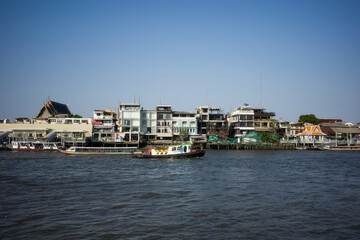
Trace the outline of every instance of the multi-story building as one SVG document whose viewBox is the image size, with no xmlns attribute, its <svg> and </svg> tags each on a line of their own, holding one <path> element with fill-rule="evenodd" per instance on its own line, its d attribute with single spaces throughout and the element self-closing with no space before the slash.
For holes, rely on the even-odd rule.
<svg viewBox="0 0 360 240">
<path fill-rule="evenodd" d="M 156 106 L 157 120 L 157 134 L 156 139 L 159 140 L 172 140 L 173 135 L 172 128 L 172 110 L 171 105 L 158 105 Z"/>
<path fill-rule="evenodd" d="M 197 125 L 198 127 L 196 115 L 195 113 L 187 112 L 173 112 L 173 122 L 172 120 L 173 131 L 174 135 L 180 135 L 181 131 L 186 131 L 187 135 L 190 136 L 196 135 L 198 134 Z"/>
<path fill-rule="evenodd" d="M 276 121 L 272 118 L 275 117 L 275 113 L 273 112 L 265 112 L 265 109 L 261 108 L 253 108 L 254 112 L 254 125 L 255 129 L 253 129 L 257 132 L 269 132 L 275 130 L 276 126 Z"/>
<path fill-rule="evenodd" d="M 208 134 L 211 132 L 217 132 L 228 133 L 228 126 L 226 116 L 221 112 L 221 108 L 217 107 L 204 106 L 200 106 L 200 107 L 196 109 L 196 115 L 198 119 L 198 124 L 199 134 Z"/>
<path fill-rule="evenodd" d="M 116 142 L 117 137 L 116 136 L 116 112 L 113 110 L 94 110 L 93 119 L 93 136 L 92 140 L 95 142 Z"/>
<path fill-rule="evenodd" d="M 290 131 L 288 137 L 290 139 L 292 139 L 296 138 L 298 134 L 302 133 L 304 129 L 304 123 L 300 123 L 290 122 Z"/>
<path fill-rule="evenodd" d="M 250 132 L 255 130 L 254 125 L 254 111 L 251 107 L 246 104 L 245 105 L 245 106 L 240 107 L 236 110 L 230 113 L 230 118 L 229 123 L 230 127 L 230 136 L 233 137 L 238 138 L 243 136 L 249 133 Z"/>
<path fill-rule="evenodd" d="M 141 110 L 141 127 L 140 131 L 143 139 L 149 139 L 153 140 L 156 139 L 157 129 L 157 114 L 156 110 Z"/>
<path fill-rule="evenodd" d="M 277 127 L 280 137 L 284 140 L 288 140 L 290 133 L 290 123 L 286 121 L 285 121 L 280 118 L 277 122 L 276 125 L 277 123 Z"/>
<path fill-rule="evenodd" d="M 135 142 L 139 142 L 140 140 L 140 125 L 141 119 L 140 108 L 140 104 L 133 103 L 123 104 L 119 103 L 118 108 L 118 119 L 119 131 L 121 135 L 124 139 L 124 141 Z"/>
<path fill-rule="evenodd" d="M 3 140 L 5 134 L 9 141 L 9 142 L 16 141 L 31 142 L 35 141 L 46 142 L 52 141 L 57 142 L 61 142 L 63 146 L 73 144 L 82 144 L 88 141 L 92 136 L 93 126 L 91 118 L 70 118 L 71 113 L 67 105 L 48 100 L 42 107 L 34 119 L 24 118 L 16 118 L 13 123 L 7 122 L 0 124 L 0 131 Z"/>
</svg>

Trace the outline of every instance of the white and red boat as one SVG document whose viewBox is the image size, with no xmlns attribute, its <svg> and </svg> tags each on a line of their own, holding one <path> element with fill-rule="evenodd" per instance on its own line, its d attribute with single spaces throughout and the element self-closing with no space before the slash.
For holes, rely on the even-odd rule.
<svg viewBox="0 0 360 240">
<path fill-rule="evenodd" d="M 140 158 L 186 158 L 203 157 L 205 154 L 205 150 L 193 149 L 193 143 L 187 143 L 185 144 L 175 145 L 171 145 L 167 147 L 161 147 L 151 148 L 147 150 L 148 151 L 133 157 Z"/>
</svg>

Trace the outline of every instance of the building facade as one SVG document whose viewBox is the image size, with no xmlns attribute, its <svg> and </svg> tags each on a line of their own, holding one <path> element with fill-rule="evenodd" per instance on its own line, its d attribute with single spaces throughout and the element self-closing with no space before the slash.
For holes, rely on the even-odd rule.
<svg viewBox="0 0 360 240">
<path fill-rule="evenodd" d="M 261 108 L 253 108 L 254 112 L 254 128 L 255 132 L 270 132 L 275 130 L 276 128 L 276 120 L 273 119 L 274 116 L 275 118 L 275 113 L 273 112 L 265 112 L 265 109 Z"/>
<path fill-rule="evenodd" d="M 222 133 L 227 135 L 228 133 L 228 125 L 226 117 L 227 116 L 222 113 L 221 108 L 217 107 L 204 106 L 200 106 L 200 107 L 196 109 L 196 115 L 198 119 L 198 133 L 204 135 L 212 133 Z"/>
<path fill-rule="evenodd" d="M 172 140 L 173 135 L 172 126 L 172 109 L 171 105 L 158 105 L 156 106 L 157 120 L 157 134 L 156 139 L 159 140 Z"/>
<path fill-rule="evenodd" d="M 236 110 L 230 113 L 230 118 L 229 123 L 230 127 L 230 136 L 235 138 L 239 138 L 255 130 L 254 123 L 254 111 L 250 106 L 246 105 L 236 109 Z"/>
<path fill-rule="evenodd" d="M 157 114 L 156 110 L 141 110 L 141 130 L 140 128 L 141 135 L 143 139 L 151 140 L 155 140 L 156 139 L 157 131 Z"/>
<path fill-rule="evenodd" d="M 115 142 L 117 141 L 116 130 L 117 132 L 116 126 L 116 122 L 117 118 L 115 117 L 117 116 L 115 111 L 113 110 L 94 110 L 93 117 L 93 136 L 92 141 L 95 142 Z"/>
<path fill-rule="evenodd" d="M 186 132 L 186 136 L 191 136 L 198 135 L 198 122 L 195 113 L 187 112 L 175 112 L 177 111 L 173 112 L 173 125 L 172 123 L 173 129 L 173 134 L 179 136 L 182 132 Z"/>
<path fill-rule="evenodd" d="M 133 103 L 123 104 L 119 103 L 118 108 L 118 120 L 119 132 L 124 141 L 129 142 L 139 142 L 140 140 L 140 135 L 141 113 L 140 104 Z"/>
</svg>

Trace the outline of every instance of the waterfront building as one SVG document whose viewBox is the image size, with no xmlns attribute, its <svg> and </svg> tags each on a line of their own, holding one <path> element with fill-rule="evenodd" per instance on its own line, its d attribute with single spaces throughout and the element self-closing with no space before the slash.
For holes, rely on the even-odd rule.
<svg viewBox="0 0 360 240">
<path fill-rule="evenodd" d="M 245 105 L 238 108 L 234 111 L 230 113 L 229 123 L 230 135 L 231 137 L 238 138 L 242 137 L 255 130 L 254 123 L 254 110 L 247 104 L 245 104 Z"/>
<path fill-rule="evenodd" d="M 159 140 L 172 140 L 173 135 L 172 126 L 172 117 L 173 117 L 171 105 L 157 105 L 156 108 L 157 118 L 157 122 L 156 139 Z"/>
<path fill-rule="evenodd" d="M 315 144 L 315 142 L 324 142 L 326 134 L 322 132 L 320 126 L 318 125 L 305 125 L 305 126 L 302 132 L 296 135 L 300 137 L 300 143 L 304 143 L 304 144 L 308 143 L 312 143 Z"/>
<path fill-rule="evenodd" d="M 64 145 L 83 143 L 87 142 L 92 136 L 92 118 L 69 118 L 68 115 L 71 114 L 67 105 L 48 100 L 42 107 L 41 109 L 34 119 L 24 118 L 16 118 L 12 124 L 8 121 L 0 125 L 1 137 L 3 140 L 5 135 L 11 143 L 13 141 L 26 142 L 42 141 L 47 142 L 51 141 L 56 142 L 60 142 Z"/>
<path fill-rule="evenodd" d="M 95 142 L 113 142 L 120 141 L 119 137 L 117 137 L 116 132 L 116 127 L 117 115 L 115 111 L 113 110 L 94 110 L 93 117 L 93 134 L 92 141 Z"/>
<path fill-rule="evenodd" d="M 65 117 L 67 118 L 49 118 L 47 121 L 48 124 L 92 124 L 93 118 L 71 118 Z M 37 123 L 36 119 L 34 122 L 35 123 Z"/>
<path fill-rule="evenodd" d="M 280 118 L 276 123 L 276 127 L 280 136 L 281 138 L 282 136 L 282 140 L 288 140 L 288 138 L 290 134 L 290 122 L 286 121 L 285 121 Z"/>
<path fill-rule="evenodd" d="M 156 139 L 157 131 L 157 114 L 156 110 L 141 110 L 141 127 L 140 131 L 143 139 L 151 140 L 155 140 Z"/>
<path fill-rule="evenodd" d="M 156 139 L 156 110 L 141 110 L 141 121 L 140 132 L 143 139 L 152 140 Z"/>
<path fill-rule="evenodd" d="M 290 131 L 287 137 L 289 139 L 295 139 L 299 133 L 303 132 L 304 128 L 304 123 L 292 122 L 290 122 Z"/>
<path fill-rule="evenodd" d="M 175 135 L 179 136 L 182 131 L 186 131 L 187 135 L 190 136 L 198 135 L 197 127 L 198 125 L 197 121 L 196 114 L 191 112 L 186 112 L 174 111 L 173 114 L 173 122 L 172 120 L 173 131 L 174 135 Z"/>
<path fill-rule="evenodd" d="M 254 128 L 255 132 L 271 132 L 275 130 L 276 126 L 276 120 L 273 119 L 274 116 L 275 118 L 275 113 L 273 112 L 265 112 L 265 109 L 261 108 L 253 108 L 254 112 Z"/>
<path fill-rule="evenodd" d="M 217 133 L 228 134 L 228 124 L 225 113 L 223 114 L 220 107 L 200 106 L 200 107 L 196 109 L 196 115 L 198 119 L 198 133 L 201 134 L 209 134 L 212 132 Z"/>
<path fill-rule="evenodd" d="M 139 142 L 140 140 L 140 125 L 141 119 L 140 108 L 140 104 L 133 103 L 123 104 L 119 103 L 118 108 L 118 123 L 120 136 L 127 142 Z"/>
</svg>

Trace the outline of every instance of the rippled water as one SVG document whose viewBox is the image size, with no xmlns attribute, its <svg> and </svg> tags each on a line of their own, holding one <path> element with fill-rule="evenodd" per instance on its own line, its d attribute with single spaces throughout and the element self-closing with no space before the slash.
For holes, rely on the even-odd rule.
<svg viewBox="0 0 360 240">
<path fill-rule="evenodd" d="M 0 239 L 358 239 L 360 235 L 360 152 L 265 151 L 209 151 L 202 159 L 184 160 L 161 160 L 133 159 L 127 156 L 110 156 L 100 157 L 66 156 L 59 153 L 34 153 L 0 152 Z"/>
</svg>

